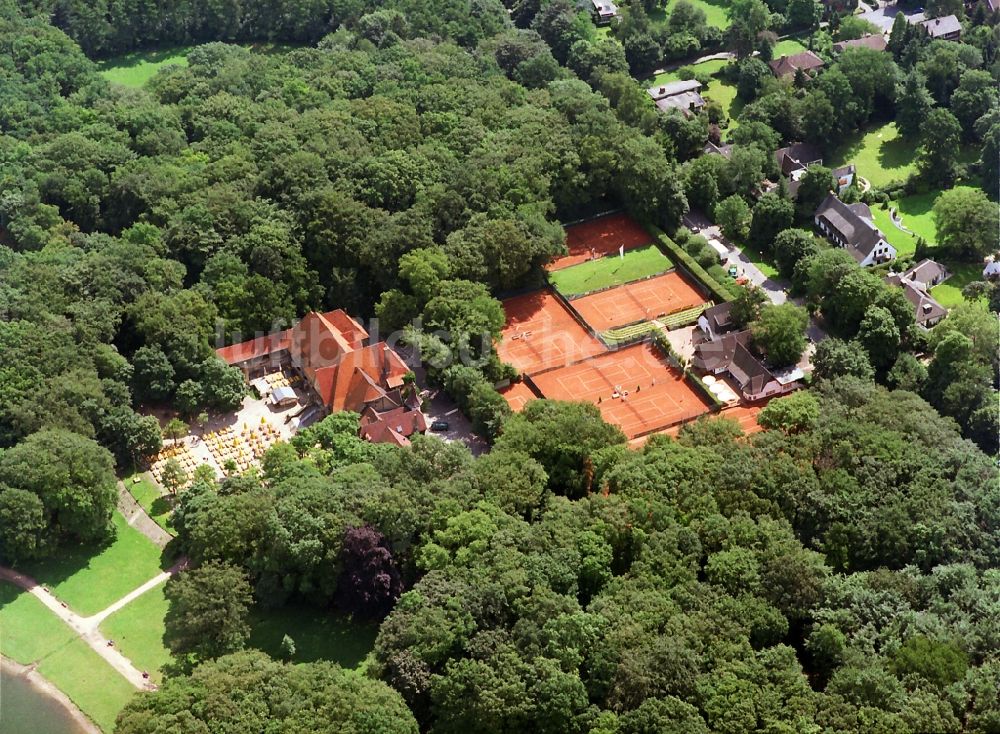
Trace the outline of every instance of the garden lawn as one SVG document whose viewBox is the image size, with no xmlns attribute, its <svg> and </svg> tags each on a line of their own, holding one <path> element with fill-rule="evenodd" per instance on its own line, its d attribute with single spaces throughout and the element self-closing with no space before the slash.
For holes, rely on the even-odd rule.
<svg viewBox="0 0 1000 734">
<path fill-rule="evenodd" d="M 139 504 L 154 521 L 168 532 L 172 532 L 169 520 L 173 510 L 170 499 L 146 474 L 139 474 L 140 482 L 135 482 L 133 477 L 129 477 L 124 480 L 124 484 Z"/>
<path fill-rule="evenodd" d="M 690 4 L 702 9 L 705 12 L 707 25 L 716 27 L 720 29 L 724 29 L 728 28 L 729 24 L 728 8 L 729 4 L 723 0 L 689 0 Z"/>
<path fill-rule="evenodd" d="M 788 38 L 778 42 L 775 46 L 772 53 L 772 57 L 776 59 L 782 56 L 787 56 L 796 54 L 806 50 L 806 46 L 798 40 L 794 38 Z"/>
<path fill-rule="evenodd" d="M 943 306 L 950 309 L 963 304 L 967 303 L 961 292 L 963 287 L 971 282 L 982 280 L 982 263 L 959 263 L 944 261 L 944 265 L 952 274 L 950 278 L 940 285 L 931 288 L 930 295 Z M 986 303 L 985 296 L 980 302 Z"/>
<path fill-rule="evenodd" d="M 881 188 L 894 181 L 903 183 L 916 169 L 916 143 L 901 139 L 894 121 L 869 128 L 852 136 L 844 143 L 838 147 L 825 163 L 833 169 L 853 162 L 857 166 L 858 175 L 866 179 L 876 188 Z"/>
<path fill-rule="evenodd" d="M 75 633 L 34 596 L 9 583 L 0 581 L 0 654 L 23 665 L 31 665 L 64 646 L 75 637 Z"/>
<path fill-rule="evenodd" d="M 162 679 L 160 669 L 170 661 L 171 655 L 164 642 L 165 625 L 164 621 L 169 605 L 164 594 L 165 584 L 161 584 L 143 594 L 109 617 L 99 626 L 103 636 L 114 641 L 117 648 L 141 670 L 148 671 L 153 682 L 160 683 Z"/>
<path fill-rule="evenodd" d="M 611 255 L 557 271 L 549 274 L 550 281 L 563 295 L 572 296 L 622 284 L 664 272 L 672 266 L 672 262 L 654 245 L 646 246 L 626 251 L 623 258 L 616 254 Z"/>
<path fill-rule="evenodd" d="M 92 616 L 161 572 L 161 552 L 150 540 L 128 525 L 124 517 L 116 511 L 113 518 L 117 533 L 114 542 L 102 549 L 83 546 L 63 549 L 53 558 L 25 565 L 23 571 L 51 589 L 54 594 L 81 616 Z"/>
<path fill-rule="evenodd" d="M 113 732 L 116 716 L 137 692 L 129 683 L 99 656 L 82 639 L 76 639 L 47 656 L 38 667 L 38 672 L 62 691 L 105 732 Z"/>
<path fill-rule="evenodd" d="M 129 87 L 142 87 L 162 68 L 169 65 L 188 66 L 187 55 L 194 47 L 185 46 L 153 51 L 136 51 L 104 61 L 99 64 L 100 73 L 110 82 Z"/>
<path fill-rule="evenodd" d="M 254 612 L 251 619 L 251 634 L 248 646 L 262 650 L 273 657 L 281 659 L 281 642 L 286 633 L 293 639 L 296 651 L 292 659 L 296 662 L 310 662 L 318 660 L 334 661 L 346 669 L 361 669 L 363 661 L 373 648 L 378 631 L 378 624 L 373 623 L 367 624 L 353 622 L 346 617 L 334 614 L 330 611 L 298 606 L 290 606 L 271 610 Z"/>
</svg>

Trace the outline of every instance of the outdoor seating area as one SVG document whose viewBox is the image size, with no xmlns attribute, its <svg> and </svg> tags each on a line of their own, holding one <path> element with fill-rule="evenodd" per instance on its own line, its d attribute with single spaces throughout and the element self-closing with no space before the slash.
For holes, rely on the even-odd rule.
<svg viewBox="0 0 1000 734">
<path fill-rule="evenodd" d="M 188 483 L 196 467 L 202 462 L 197 458 L 188 445 L 176 442 L 163 448 L 153 461 L 150 471 L 157 483 L 162 485 L 163 468 L 170 459 L 176 459 L 187 475 L 187 479 L 184 486 Z"/>
<path fill-rule="evenodd" d="M 242 429 L 229 426 L 205 435 L 204 442 L 216 464 L 224 469 L 227 463 L 233 461 L 240 472 L 259 465 L 260 458 L 274 443 L 282 439 L 278 428 L 262 415 L 259 425 L 242 424 Z"/>
<path fill-rule="evenodd" d="M 712 375 L 704 375 L 701 379 L 704 384 L 713 395 L 721 402 L 728 404 L 735 404 L 739 402 L 739 396 L 725 381 Z"/>
</svg>

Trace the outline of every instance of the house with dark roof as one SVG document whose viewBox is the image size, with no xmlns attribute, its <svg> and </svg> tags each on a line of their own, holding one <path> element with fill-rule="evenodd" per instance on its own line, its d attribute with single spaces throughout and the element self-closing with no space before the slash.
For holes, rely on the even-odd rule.
<svg viewBox="0 0 1000 734">
<path fill-rule="evenodd" d="M 788 146 L 778 149 L 775 153 L 775 159 L 782 176 L 786 177 L 789 195 L 792 199 L 796 198 L 801 179 L 810 165 L 823 165 L 822 153 L 817 147 L 807 143 L 794 143 Z M 856 168 L 852 163 L 832 171 L 833 176 L 837 183 L 837 193 L 841 194 L 854 183 Z M 777 184 L 763 185 L 761 190 L 766 193 L 777 189 Z"/>
<path fill-rule="evenodd" d="M 896 251 L 874 223 L 870 209 L 864 203 L 846 204 L 831 192 L 817 209 L 814 218 L 815 225 L 831 242 L 847 250 L 860 265 L 865 266 L 891 261 L 896 258 Z"/>
<path fill-rule="evenodd" d="M 619 12 L 618 6 L 611 0 L 591 0 L 592 14 L 595 24 L 600 25 L 606 25 L 618 18 Z"/>
<path fill-rule="evenodd" d="M 285 368 L 291 368 L 303 376 L 316 401 L 329 412 L 348 411 L 361 412 L 368 406 L 380 411 L 387 411 L 405 405 L 401 389 L 409 369 L 399 356 L 384 342 L 367 343 L 368 333 L 341 309 L 321 314 L 310 312 L 290 329 L 218 349 L 216 354 L 231 366 L 239 367 L 249 379 Z"/>
<path fill-rule="evenodd" d="M 667 112 L 673 109 L 679 110 L 689 117 L 706 105 L 705 101 L 699 93 L 703 85 L 699 81 L 692 79 L 662 84 L 646 89 L 648 93 L 660 111 Z"/>
<path fill-rule="evenodd" d="M 710 339 L 715 339 L 730 331 L 734 328 L 731 319 L 732 302 L 724 302 L 708 308 L 700 314 L 697 324 L 701 331 Z"/>
<path fill-rule="evenodd" d="M 961 23 L 955 14 L 940 17 L 916 21 L 916 23 L 925 29 L 930 37 L 935 40 L 945 40 L 956 41 L 960 39 L 962 30 Z M 913 23 L 916 15 L 910 18 Z"/>
<path fill-rule="evenodd" d="M 914 306 L 914 315 L 917 325 L 927 329 L 934 326 L 946 316 L 948 311 L 935 300 L 929 293 L 930 288 L 942 282 L 950 276 L 947 270 L 934 261 L 926 259 L 900 273 L 890 273 L 885 279 L 887 283 L 902 288 L 907 300 Z"/>
<path fill-rule="evenodd" d="M 868 48 L 877 51 L 884 51 L 887 47 L 887 42 L 885 38 L 882 34 L 869 34 L 857 39 L 853 39 L 836 43 L 833 46 L 833 51 L 839 54 L 849 48 Z"/>
<path fill-rule="evenodd" d="M 719 155 L 729 160 L 732 156 L 733 148 L 733 144 L 723 144 L 717 145 L 710 140 L 708 140 L 703 148 L 703 153 L 707 155 Z"/>
<path fill-rule="evenodd" d="M 789 373 L 791 378 L 785 378 L 777 375 L 767 368 L 762 359 L 753 352 L 750 330 L 725 334 L 716 339 L 699 344 L 696 348 L 691 363 L 694 368 L 702 372 L 717 376 L 725 376 L 737 386 L 744 401 L 752 402 L 788 393 L 801 386 L 797 372 Z"/>
<path fill-rule="evenodd" d="M 811 51 L 806 50 L 800 53 L 788 56 L 784 55 L 769 62 L 769 67 L 776 78 L 783 79 L 794 76 L 800 70 L 811 76 L 826 64 L 821 58 Z"/>
</svg>

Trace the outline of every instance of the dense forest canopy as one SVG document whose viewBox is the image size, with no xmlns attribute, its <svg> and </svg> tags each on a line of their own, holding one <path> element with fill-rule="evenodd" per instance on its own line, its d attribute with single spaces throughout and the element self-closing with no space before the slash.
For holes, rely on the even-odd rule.
<svg viewBox="0 0 1000 734">
<path fill-rule="evenodd" d="M 212 347 L 290 323 L 310 309 L 344 308 L 404 334 L 431 361 L 428 378 L 446 388 L 494 447 L 475 459 L 464 446 L 419 436 L 406 450 L 361 441 L 356 414 L 337 413 L 267 451 L 260 473 L 197 479 L 177 500 L 175 545 L 195 566 L 167 585 L 169 642 L 177 664 L 160 692 L 138 698 L 121 714 L 117 731 L 551 732 L 994 732 L 1000 729 L 998 610 L 1000 503 L 996 460 L 998 338 L 996 314 L 977 304 L 956 308 L 931 334 L 919 330 L 901 292 L 809 233 L 810 206 L 832 184 L 828 169 L 810 171 L 795 206 L 783 191 L 754 197 L 762 178 L 775 175 L 774 148 L 804 137 L 830 148 L 873 120 L 941 115 L 920 140 L 921 177 L 980 176 L 989 195 L 997 139 L 996 28 L 982 17 L 962 45 L 894 31 L 889 54 L 848 51 L 812 84 L 775 82 L 762 60 L 775 30 L 816 24 L 816 3 L 735 1 L 727 39 L 686 2 L 674 3 L 663 33 L 650 30 L 651 3 L 630 2 L 610 39 L 597 35 L 587 14 L 568 2 L 297 0 L 258 1 L 5 0 L 0 15 L 0 558 L 17 563 L 108 538 L 114 506 L 114 471 L 158 451 L 163 440 L 150 406 L 173 405 L 186 414 L 232 409 L 244 396 L 243 376 L 216 358 Z M 492 385 L 514 373 L 493 351 L 504 318 L 497 294 L 541 283 L 541 266 L 564 247 L 562 221 L 612 206 L 665 229 L 702 261 L 705 242 L 678 226 L 689 205 L 711 212 L 727 232 L 768 252 L 812 314 L 821 314 L 832 335 L 817 348 L 813 387 L 768 405 L 752 438 L 727 420 L 698 421 L 632 450 L 594 406 L 538 400 L 514 416 Z M 364 674 L 321 663 L 293 667 L 244 650 L 250 608 L 304 604 L 382 623 Z M 723 117 L 658 114 L 630 72 L 728 40 L 740 59 L 727 68 L 743 102 L 732 158 L 700 154 Z M 96 57 L 174 44 L 201 44 L 138 90 L 111 84 L 97 72 Z M 958 193 L 943 202 L 944 246 L 968 261 L 992 243 L 962 212 L 995 212 L 994 202 Z M 778 352 L 779 315 L 802 323 L 803 311 L 763 309 L 759 292 L 745 288 L 733 310 Z M 942 140 L 984 151 L 975 163 L 942 168 L 935 160 Z M 479 357 L 475 366 L 448 364 L 459 351 Z M 237 44 L 290 43 L 277 54 Z"/>
</svg>

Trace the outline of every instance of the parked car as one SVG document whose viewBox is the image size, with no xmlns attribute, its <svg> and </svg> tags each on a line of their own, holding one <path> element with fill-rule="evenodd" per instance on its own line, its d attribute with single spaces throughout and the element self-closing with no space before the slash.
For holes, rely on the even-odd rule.
<svg viewBox="0 0 1000 734">
<path fill-rule="evenodd" d="M 738 273 L 738 266 L 734 264 L 729 267 L 728 272 L 729 277 L 736 278 Z"/>
<path fill-rule="evenodd" d="M 450 426 L 448 421 L 441 420 L 437 420 L 432 422 L 430 428 L 432 431 L 441 432 L 448 431 Z"/>
</svg>

